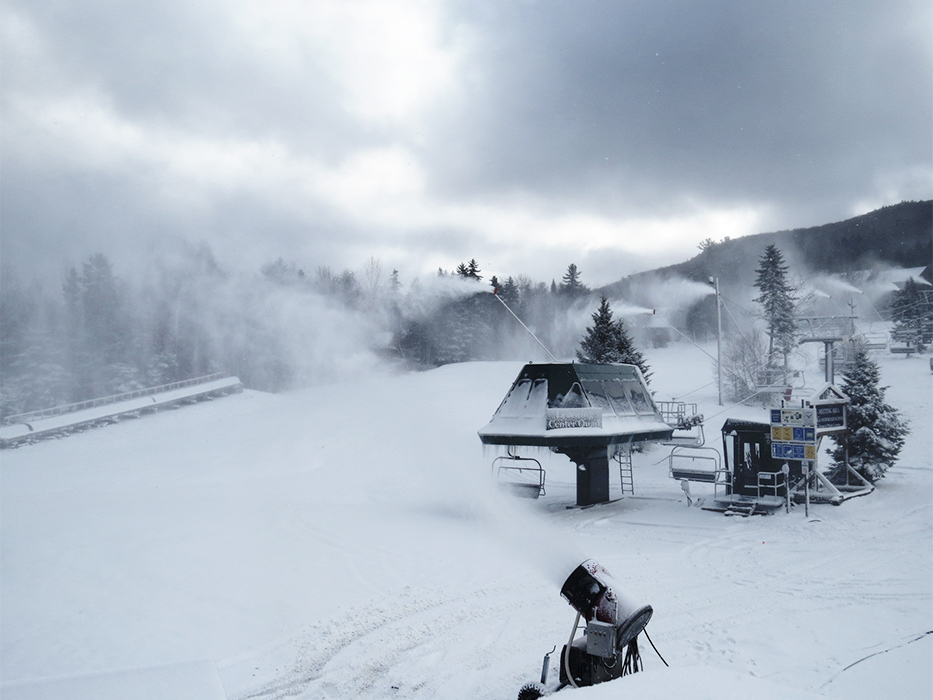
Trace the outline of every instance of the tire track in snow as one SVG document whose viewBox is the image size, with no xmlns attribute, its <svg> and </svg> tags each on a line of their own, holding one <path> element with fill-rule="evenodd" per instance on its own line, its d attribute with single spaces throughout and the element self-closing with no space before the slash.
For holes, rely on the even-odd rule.
<svg viewBox="0 0 933 700">
<path fill-rule="evenodd" d="M 375 606 L 357 609 L 345 616 L 312 626 L 304 635 L 290 669 L 279 680 L 240 695 L 238 700 L 280 700 L 286 698 L 348 697 L 360 698 L 376 691 L 381 698 L 390 691 L 396 697 L 418 697 L 423 691 L 433 695 L 434 690 L 463 675 L 465 667 L 481 669 L 501 660 L 502 637 L 509 634 L 509 618 L 540 605 L 541 601 L 516 595 L 514 589 L 500 588 L 469 592 L 454 599 L 436 596 L 427 599 L 407 589 L 400 597 Z M 454 655 L 455 663 L 445 664 Z"/>
</svg>

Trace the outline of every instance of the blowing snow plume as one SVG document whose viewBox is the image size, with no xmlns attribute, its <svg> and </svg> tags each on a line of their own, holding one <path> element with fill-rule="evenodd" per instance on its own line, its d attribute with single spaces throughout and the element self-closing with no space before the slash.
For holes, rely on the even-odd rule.
<svg viewBox="0 0 933 700">
<path fill-rule="evenodd" d="M 710 316 L 706 307 L 715 308 L 712 300 L 715 290 L 712 284 L 705 284 L 677 276 L 664 276 L 657 274 L 647 274 L 627 279 L 624 284 L 615 288 L 622 299 L 613 300 L 613 311 L 624 318 L 632 330 L 638 344 L 645 346 L 665 345 L 672 339 L 685 334 L 697 335 L 697 318 Z M 708 318 L 702 327 L 704 331 L 709 324 Z M 705 311 L 701 313 L 697 310 L 702 307 Z"/>
<path fill-rule="evenodd" d="M 380 366 L 376 350 L 387 345 L 387 308 L 381 297 L 368 297 L 365 288 L 353 284 L 353 275 L 341 276 L 335 289 L 321 287 L 319 281 L 280 261 L 252 271 L 222 269 L 208 248 L 166 244 L 147 258 L 145 267 L 127 274 L 99 252 L 66 272 L 58 294 L 49 294 L 33 286 L 27 295 L 12 278 L 3 277 L 3 413 L 7 414 L 42 409 L 223 372 L 237 375 L 248 388 L 272 391 L 330 381 Z M 50 314 L 37 313 L 38 308 L 49 308 Z"/>
<path fill-rule="evenodd" d="M 259 271 L 221 270 L 215 263 L 193 262 L 188 255 L 157 262 L 150 268 L 148 293 L 174 316 L 174 326 L 170 328 L 170 343 L 196 349 L 200 361 L 236 374 L 250 388 L 275 391 L 333 381 L 363 372 L 372 372 L 381 365 L 375 350 L 388 343 L 385 335 L 386 315 L 380 297 L 360 284 L 354 274 L 331 275 L 325 268 L 312 275 L 280 260 L 262 266 Z"/>
</svg>

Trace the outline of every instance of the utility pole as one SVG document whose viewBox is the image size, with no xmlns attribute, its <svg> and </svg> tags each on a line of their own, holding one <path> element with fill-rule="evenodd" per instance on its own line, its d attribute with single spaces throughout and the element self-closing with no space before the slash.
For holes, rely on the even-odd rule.
<svg viewBox="0 0 933 700">
<path fill-rule="evenodd" d="M 719 278 L 710 277 L 709 281 L 715 288 L 715 292 L 717 316 L 717 371 L 718 399 L 719 405 L 723 406 L 722 393 L 722 356 L 721 352 L 722 348 L 722 330 L 721 299 Z"/>
</svg>

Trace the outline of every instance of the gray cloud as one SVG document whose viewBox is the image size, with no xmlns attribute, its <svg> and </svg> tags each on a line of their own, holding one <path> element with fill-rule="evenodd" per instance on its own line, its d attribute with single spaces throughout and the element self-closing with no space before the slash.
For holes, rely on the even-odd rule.
<svg viewBox="0 0 933 700">
<path fill-rule="evenodd" d="M 786 211 L 801 208 L 807 216 L 836 214 L 850 201 L 871 191 L 879 174 L 921 168 L 929 172 L 931 160 L 931 69 L 929 8 L 916 3 L 820 2 L 758 3 L 736 2 L 692 3 L 664 1 L 648 3 L 512 3 L 491 14 L 483 5 L 468 16 L 484 39 L 479 83 L 470 97 L 470 116 L 457 114 L 439 140 L 459 143 L 457 167 L 451 167 L 447 152 L 437 174 L 452 188 L 543 190 L 556 197 L 591 197 L 604 206 L 639 207 L 676 206 L 681 197 L 719 201 L 766 200 Z"/>
<path fill-rule="evenodd" d="M 303 16 L 276 16 L 283 7 L 245 0 L 224 3 L 12 2 L 3 9 L 1 239 L 3 262 L 37 273 L 100 250 L 128 260 L 162 238 L 204 241 L 224 256 L 254 267 L 279 255 L 305 263 L 357 268 L 372 254 L 411 276 L 475 256 L 492 272 L 558 279 L 571 260 L 606 283 L 642 264 L 672 262 L 691 255 L 699 239 L 835 221 L 874 206 L 933 195 L 933 80 L 929 2 L 855 2 L 560 2 L 399 4 L 399 27 L 370 22 L 327 0 L 303 6 Z M 423 49 L 393 67 L 385 64 L 410 47 Z M 666 231 L 648 246 L 643 231 Z"/>
</svg>

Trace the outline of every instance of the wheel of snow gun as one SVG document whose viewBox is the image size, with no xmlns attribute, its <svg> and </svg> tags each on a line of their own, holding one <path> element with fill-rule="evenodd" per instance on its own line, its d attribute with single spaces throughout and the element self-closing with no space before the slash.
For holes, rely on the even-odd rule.
<svg viewBox="0 0 933 700">
<path fill-rule="evenodd" d="M 540 684 L 533 682 L 524 685 L 519 691 L 517 700 L 537 700 L 543 697 L 546 693 L 545 689 Z"/>
</svg>

